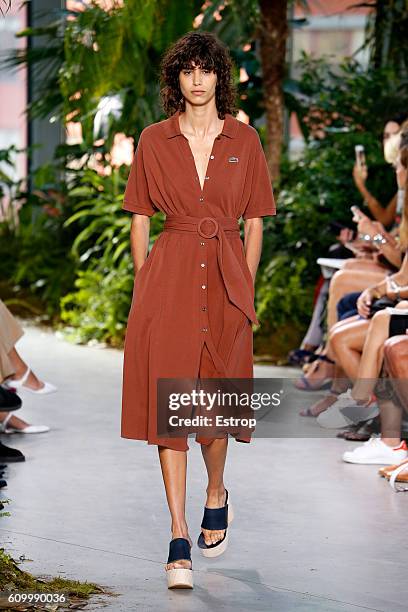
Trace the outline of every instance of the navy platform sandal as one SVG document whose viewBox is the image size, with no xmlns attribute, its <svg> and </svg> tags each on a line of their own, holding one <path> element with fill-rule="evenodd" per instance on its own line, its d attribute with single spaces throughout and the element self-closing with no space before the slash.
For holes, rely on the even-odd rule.
<svg viewBox="0 0 408 612">
<path fill-rule="evenodd" d="M 169 589 L 177 589 L 175 588 L 184 589 L 193 588 L 193 583 L 192 568 L 173 568 L 166 570 L 168 586 Z M 189 541 L 184 538 L 176 538 L 170 541 L 169 552 L 167 563 L 176 562 L 182 560 L 187 560 L 191 561 L 191 547 Z"/>
<path fill-rule="evenodd" d="M 228 544 L 228 526 L 232 521 L 234 517 L 233 510 L 229 498 L 228 492 L 226 489 L 226 502 L 224 506 L 220 508 L 204 508 L 204 514 L 201 527 L 208 530 L 225 530 L 224 537 L 216 543 L 208 545 L 205 542 L 203 533 L 201 532 L 197 543 L 202 553 L 206 557 L 216 557 L 224 553 Z"/>
</svg>

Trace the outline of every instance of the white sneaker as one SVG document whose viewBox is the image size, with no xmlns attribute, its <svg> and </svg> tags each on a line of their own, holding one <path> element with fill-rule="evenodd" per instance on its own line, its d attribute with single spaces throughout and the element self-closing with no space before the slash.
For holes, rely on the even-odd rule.
<svg viewBox="0 0 408 612">
<path fill-rule="evenodd" d="M 408 449 L 404 440 L 398 447 L 393 448 L 384 443 L 379 437 L 372 437 L 367 442 L 351 451 L 346 451 L 343 455 L 343 460 L 348 463 L 363 464 L 397 465 L 408 458 Z"/>
<path fill-rule="evenodd" d="M 379 406 L 373 399 L 366 405 L 358 405 L 351 395 L 351 388 L 344 393 L 340 394 L 335 402 L 325 411 L 318 415 L 316 420 L 321 427 L 329 429 L 338 429 L 350 426 L 361 422 L 370 420 L 379 414 Z"/>
</svg>

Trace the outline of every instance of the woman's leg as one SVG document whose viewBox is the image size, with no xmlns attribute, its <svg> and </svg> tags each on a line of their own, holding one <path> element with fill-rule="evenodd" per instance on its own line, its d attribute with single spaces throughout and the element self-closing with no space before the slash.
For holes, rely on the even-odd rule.
<svg viewBox="0 0 408 612">
<path fill-rule="evenodd" d="M 349 320 L 345 319 L 344 324 L 333 329 L 330 335 L 330 344 L 335 355 L 335 361 L 343 370 L 348 378 L 353 381 L 356 379 L 360 362 L 362 352 L 368 328 L 370 323 L 368 319 Z"/>
<path fill-rule="evenodd" d="M 329 293 L 327 323 L 329 331 L 337 321 L 337 302 L 347 293 L 361 291 L 374 284 L 384 279 L 385 275 L 385 271 L 359 270 L 346 270 L 337 271 L 331 280 Z"/>
<path fill-rule="evenodd" d="M 403 409 L 390 400 L 380 400 L 379 402 L 381 418 L 381 438 L 384 443 L 392 447 L 396 447 L 400 445 L 401 441 L 401 428 Z"/>
<path fill-rule="evenodd" d="M 17 380 L 23 377 L 28 367 L 28 366 L 20 356 L 14 347 L 8 354 L 9 359 L 13 366 L 15 373 L 12 378 Z M 31 371 L 25 383 L 25 385 L 29 387 L 34 390 L 38 390 L 44 387 L 44 382 L 40 381 L 34 373 Z"/>
<path fill-rule="evenodd" d="M 371 320 L 364 345 L 359 367 L 357 379 L 352 390 L 352 395 L 355 400 L 366 402 L 370 400 L 379 376 L 383 360 L 384 343 L 389 336 L 389 327 L 390 315 L 385 309 L 376 313 Z"/>
<path fill-rule="evenodd" d="M 407 411 L 408 405 L 406 399 L 408 396 L 407 389 L 408 381 L 407 372 L 408 340 L 403 336 L 394 336 L 386 341 L 384 345 L 384 357 L 385 365 L 388 375 L 392 381 L 392 385 L 397 391 L 397 396 L 404 399 L 403 405 L 400 400 L 394 402 L 390 400 L 379 402 L 381 413 L 381 433 L 383 442 L 393 447 L 398 446 L 401 441 L 401 428 L 403 412 L 403 406 Z"/>
<path fill-rule="evenodd" d="M 160 446 L 158 446 L 159 456 L 166 494 L 168 504 L 171 516 L 171 523 L 172 539 L 177 538 L 187 538 L 192 545 L 188 532 L 188 528 L 185 516 L 186 484 L 187 456 L 187 451 L 179 451 Z M 165 569 L 178 568 L 191 568 L 191 562 L 187 560 L 181 560 L 167 564 Z"/>
<path fill-rule="evenodd" d="M 345 376 L 340 364 L 333 364 L 327 361 L 317 359 L 311 363 L 306 373 L 302 378 L 306 379 L 313 386 L 318 385 L 320 381 L 324 381 L 328 378 L 341 379 Z M 331 346 L 329 339 L 324 348 L 320 354 L 325 356 L 332 361 L 336 361 L 336 356 Z M 332 333 L 338 329 L 340 329 L 352 321 L 359 320 L 358 315 L 335 323 L 331 331 Z M 336 393 L 339 388 L 342 393 L 345 389 L 344 384 L 340 383 L 336 388 Z M 303 388 L 302 381 L 296 384 L 297 388 Z"/>
<path fill-rule="evenodd" d="M 224 484 L 224 470 L 226 459 L 228 443 L 228 437 L 219 439 L 215 439 L 208 444 L 201 444 L 202 453 L 207 471 L 208 479 L 206 507 L 211 508 L 219 508 L 225 505 L 226 497 L 226 492 Z M 208 545 L 214 544 L 224 537 L 224 530 L 212 530 L 202 529 L 205 543 Z"/>
<path fill-rule="evenodd" d="M 359 270 L 364 269 L 364 271 L 368 270 L 378 272 L 382 272 L 386 274 L 388 270 L 383 266 L 375 261 L 371 259 L 355 258 L 351 258 L 346 260 L 342 266 L 342 270 L 348 269 L 353 270 Z"/>
<path fill-rule="evenodd" d="M 7 424 L 18 429 L 23 429 L 29 425 L 29 424 L 19 417 L 12 415 Z M 1 421 L 2 423 L 9 413 L 10 412 L 0 412 L 0 423 Z"/>
<path fill-rule="evenodd" d="M 332 367 L 334 372 L 333 377 L 333 381 L 329 392 L 310 407 L 302 410 L 300 413 L 301 416 L 311 416 L 316 417 L 320 414 L 325 411 L 338 400 L 338 395 L 346 391 L 349 387 L 350 383 L 340 365 L 336 363 Z M 326 345 L 325 349 L 325 353 L 330 359 L 335 360 L 335 355 L 329 340 Z M 342 321 L 337 324 L 333 327 L 341 328 Z M 322 362 L 323 367 L 326 362 Z"/>
</svg>

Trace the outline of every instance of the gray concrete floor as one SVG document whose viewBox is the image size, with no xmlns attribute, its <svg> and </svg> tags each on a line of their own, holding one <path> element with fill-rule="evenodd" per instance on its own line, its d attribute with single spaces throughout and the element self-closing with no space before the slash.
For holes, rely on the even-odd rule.
<svg viewBox="0 0 408 612">
<path fill-rule="evenodd" d="M 156 447 L 120 438 L 120 402 L 122 355 L 120 351 L 69 345 L 52 334 L 29 326 L 17 347 L 37 373 L 58 385 L 58 393 L 41 398 L 23 392 L 24 407 L 18 413 L 31 422 L 48 424 L 53 430 L 45 434 L 3 436 L 3 441 L 24 451 L 27 462 L 8 466 L 8 486 L 1 494 L 11 499 L 11 517 L 2 518 L 0 528 L 3 544 L 16 558 L 24 554 L 30 561 L 22 566 L 39 575 L 57 575 L 96 582 L 118 592 L 117 598 L 107 598 L 105 610 L 120 611 L 138 610 L 155 611 L 213 610 L 299 612 L 405 611 L 408 594 L 407 569 L 407 496 L 395 493 L 377 474 L 376 466 L 354 466 L 341 462 L 341 454 L 349 444 L 339 439 L 321 437 L 256 439 L 247 446 L 231 440 L 225 479 L 235 508 L 236 519 L 231 526 L 229 550 L 217 560 L 206 560 L 193 547 L 194 591 L 168 592 L 163 568 L 171 535 Z M 189 455 L 188 518 L 193 542 L 198 537 L 206 484 L 199 446 L 191 439 Z M 293 375 L 292 371 L 260 366 L 255 369 L 258 376 Z M 96 599 L 87 609 L 97 609 L 100 605 Z M 309 419 L 306 428 L 318 427 Z M 296 407 L 291 418 L 298 420 Z"/>
</svg>

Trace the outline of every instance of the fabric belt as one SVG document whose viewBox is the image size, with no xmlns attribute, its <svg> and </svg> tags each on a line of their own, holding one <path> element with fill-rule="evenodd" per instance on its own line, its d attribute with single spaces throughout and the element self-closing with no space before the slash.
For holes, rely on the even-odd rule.
<svg viewBox="0 0 408 612">
<path fill-rule="evenodd" d="M 252 296 L 248 286 L 248 282 L 241 264 L 236 255 L 228 239 L 227 234 L 232 233 L 239 235 L 239 224 L 237 219 L 233 217 L 208 217 L 200 218 L 182 215 L 168 215 L 165 220 L 164 231 L 171 231 L 196 233 L 206 239 L 217 239 L 217 256 L 219 267 L 229 300 L 247 316 L 251 322 L 259 325 L 255 310 Z"/>
</svg>

